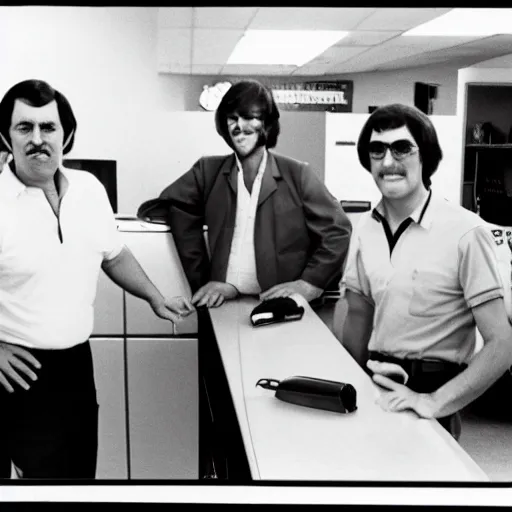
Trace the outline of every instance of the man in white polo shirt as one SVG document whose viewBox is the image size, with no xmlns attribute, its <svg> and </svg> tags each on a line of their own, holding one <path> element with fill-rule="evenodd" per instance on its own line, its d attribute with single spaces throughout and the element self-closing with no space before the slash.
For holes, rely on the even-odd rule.
<svg viewBox="0 0 512 512">
<path fill-rule="evenodd" d="M 414 410 L 421 417 L 437 419 L 457 440 L 460 434 L 460 420 L 457 412 L 478 397 L 512 365 L 512 328 L 510 322 L 511 254 L 503 234 L 496 231 L 477 215 L 446 200 L 430 189 L 431 179 L 443 155 L 431 120 L 416 108 L 398 104 L 378 108 L 368 119 L 360 134 L 357 148 L 361 163 L 372 175 L 382 194 L 381 202 L 360 220 L 353 234 L 343 280 L 348 310 L 342 333 L 342 343 L 361 366 L 373 374 L 373 380 L 384 389 L 380 398 L 381 405 L 389 411 Z M 475 355 L 475 324 L 485 340 L 482 350 Z M 400 374 L 406 382 L 401 385 L 393 375 Z"/>
<path fill-rule="evenodd" d="M 115 282 L 129 292 L 147 301 L 157 316 L 174 321 L 193 310 L 192 304 L 182 298 L 166 300 L 148 278 L 127 247 L 121 242 L 105 189 L 91 173 L 63 168 L 61 159 L 73 146 L 77 124 L 70 105 L 66 98 L 43 80 L 27 80 L 14 85 L 0 101 L 0 138 L 13 157 L 0 173 L 0 409 L 0 477 L 10 478 L 12 460 L 19 476 L 27 478 L 94 478 L 96 468 L 98 411 L 89 338 L 93 327 L 93 307 L 100 268 Z"/>
</svg>

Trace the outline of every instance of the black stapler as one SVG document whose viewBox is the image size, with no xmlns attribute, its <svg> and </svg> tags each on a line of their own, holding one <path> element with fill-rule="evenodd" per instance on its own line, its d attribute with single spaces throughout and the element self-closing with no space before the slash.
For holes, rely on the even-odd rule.
<svg viewBox="0 0 512 512">
<path fill-rule="evenodd" d="M 357 409 L 356 400 L 357 393 L 355 389 L 351 384 L 317 378 L 301 376 L 293 376 L 280 381 L 275 379 L 260 379 L 256 384 L 256 386 L 275 391 L 275 397 L 283 401 L 306 407 L 321 409 L 341 413 L 349 413 L 353 412 Z"/>
<path fill-rule="evenodd" d="M 253 309 L 250 315 L 251 322 L 253 326 L 258 326 L 289 321 L 293 321 L 300 320 L 304 313 L 304 307 L 300 306 L 295 300 L 289 297 L 279 297 L 265 300 Z"/>
</svg>

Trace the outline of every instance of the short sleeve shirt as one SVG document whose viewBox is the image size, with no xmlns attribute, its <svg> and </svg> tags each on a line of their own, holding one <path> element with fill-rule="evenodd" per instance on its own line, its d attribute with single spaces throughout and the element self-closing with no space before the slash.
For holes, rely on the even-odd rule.
<svg viewBox="0 0 512 512">
<path fill-rule="evenodd" d="M 118 255 L 123 247 L 106 191 L 97 178 L 88 172 L 60 168 L 61 188 L 65 191 L 61 199 L 59 219 L 54 213 L 42 190 L 36 187 L 25 186 L 6 164 L 0 176 L 0 340 L 28 347 L 51 349 L 67 348 L 86 341 L 93 330 L 93 308 L 101 263 Z"/>
<path fill-rule="evenodd" d="M 467 361 L 473 354 L 475 347 L 475 324 L 472 308 L 498 297 L 503 297 L 508 313 L 511 318 L 511 253 L 502 230 L 487 223 L 477 215 L 432 193 L 427 204 L 420 207 L 410 216 L 412 220 L 400 236 L 391 252 L 379 212 L 380 205 L 372 212 L 368 212 L 359 222 L 352 238 L 343 281 L 344 288 L 359 294 L 374 307 L 374 325 L 368 348 L 400 358 L 438 358 L 459 363 Z"/>
</svg>

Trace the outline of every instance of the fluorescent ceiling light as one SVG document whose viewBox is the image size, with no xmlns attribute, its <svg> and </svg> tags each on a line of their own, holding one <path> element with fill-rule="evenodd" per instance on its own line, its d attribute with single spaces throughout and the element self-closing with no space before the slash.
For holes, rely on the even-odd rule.
<svg viewBox="0 0 512 512">
<path fill-rule="evenodd" d="M 498 34 L 512 34 L 512 9 L 504 8 L 455 8 L 445 14 L 418 26 L 402 34 L 402 36 L 490 36 Z"/>
<path fill-rule="evenodd" d="M 348 34 L 348 32 L 338 31 L 324 31 L 318 30 L 310 31 L 288 30 L 247 30 L 236 46 L 228 59 L 227 64 L 289 65 L 301 66 L 323 52 Z"/>
</svg>

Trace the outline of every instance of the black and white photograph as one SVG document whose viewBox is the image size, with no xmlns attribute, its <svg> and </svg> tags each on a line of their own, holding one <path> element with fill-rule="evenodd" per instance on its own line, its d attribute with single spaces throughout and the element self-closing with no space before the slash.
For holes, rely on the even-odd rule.
<svg viewBox="0 0 512 512">
<path fill-rule="evenodd" d="M 176 503 L 187 504 L 483 505 L 512 502 L 512 7 L 85 6 L 2 5 L 0 17 L 0 503 Z"/>
</svg>

